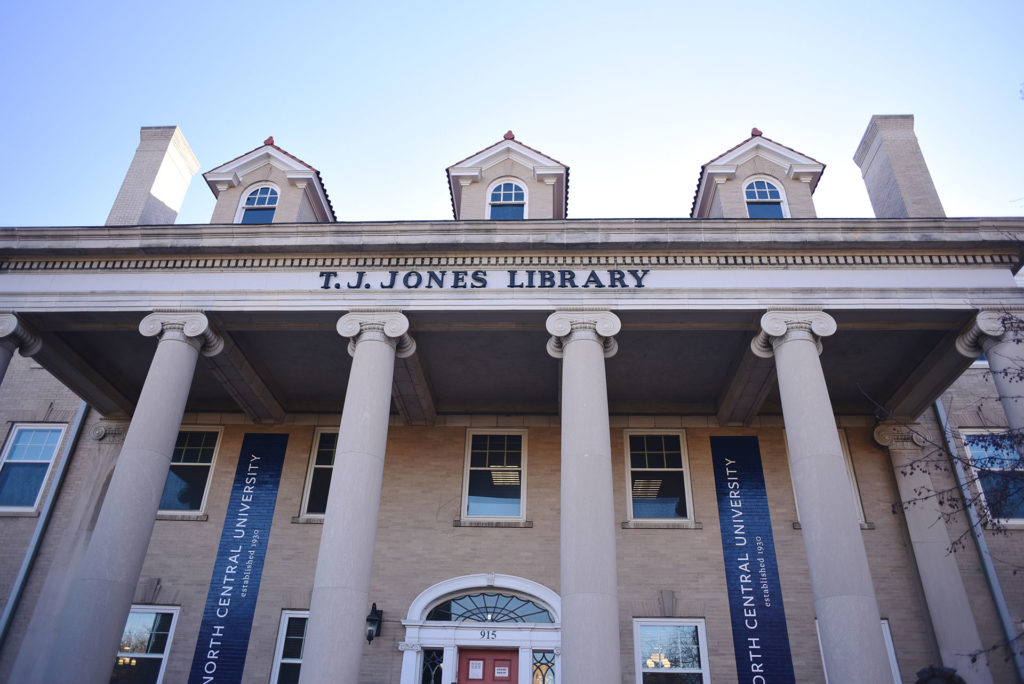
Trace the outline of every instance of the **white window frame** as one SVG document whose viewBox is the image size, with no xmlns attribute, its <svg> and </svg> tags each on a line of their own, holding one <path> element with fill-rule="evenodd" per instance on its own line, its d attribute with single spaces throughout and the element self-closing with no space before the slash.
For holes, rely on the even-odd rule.
<svg viewBox="0 0 1024 684">
<path fill-rule="evenodd" d="M 780 205 L 784 219 L 791 218 L 785 186 L 778 178 L 764 174 L 755 174 L 744 179 L 740 186 L 741 195 L 744 202 L 744 207 L 749 218 L 749 211 L 746 206 L 751 203 L 758 204 L 770 203 L 772 200 L 765 201 L 753 200 L 748 200 L 746 196 L 746 190 L 748 185 L 756 181 L 763 181 L 769 183 L 779 191 L 780 195 Z"/>
<path fill-rule="evenodd" d="M 485 218 L 491 221 L 491 209 L 492 203 L 490 198 L 492 193 L 496 187 L 502 184 L 510 182 L 520 187 L 524 191 L 523 214 L 523 220 L 530 218 L 529 209 L 529 191 L 528 184 L 523 180 L 519 178 L 510 176 L 506 176 L 495 180 L 488 185 L 484 199 L 485 201 Z M 497 203 L 501 205 L 507 203 Z"/>
<path fill-rule="evenodd" d="M 643 684 L 644 654 L 641 653 L 641 627 L 650 625 L 657 626 L 696 626 L 698 631 L 700 661 L 701 665 L 699 673 L 702 677 L 704 684 L 709 684 L 711 680 L 707 646 L 706 624 L 704 618 L 633 618 L 633 643 L 635 676 L 637 684 Z M 696 670 L 690 670 L 685 673 L 696 673 Z M 678 672 L 676 669 L 671 672 Z"/>
<path fill-rule="evenodd" d="M 156 682 L 158 684 L 162 682 L 168 659 L 171 649 L 180 607 L 176 606 L 137 604 L 133 604 L 129 614 L 136 613 L 167 613 L 171 615 L 171 624 L 169 628 L 167 640 L 163 653 L 159 655 L 161 663 Z M 155 658 L 158 654 L 130 652 L 123 652 L 118 649 L 117 653 L 114 655 L 115 663 L 118 658 L 128 657 L 145 658 Z"/>
<path fill-rule="evenodd" d="M 968 437 L 972 435 L 986 435 L 1003 433 L 1008 430 L 982 429 L 961 429 L 960 434 L 960 440 L 970 462 L 974 482 L 972 484 L 991 520 L 998 525 L 1014 529 L 1024 529 L 1024 518 L 998 518 L 991 514 L 993 510 L 989 507 L 983 487 L 979 477 L 979 472 L 975 465 L 975 458 L 968 441 Z"/>
<path fill-rule="evenodd" d="M 309 456 L 301 506 L 300 511 L 300 516 L 312 519 L 323 519 L 325 513 L 310 513 L 307 509 L 309 502 L 310 491 L 316 466 L 316 457 L 321 437 L 324 434 L 333 434 L 337 436 L 339 433 L 339 428 L 317 428 L 314 433 L 312 445 Z M 334 464 L 332 459 L 332 464 L 329 468 L 333 476 L 333 472 Z M 327 469 L 327 466 L 318 466 L 322 469 Z"/>
<path fill-rule="evenodd" d="M 839 427 L 837 431 L 844 458 L 846 469 L 854 498 L 858 516 L 858 521 L 863 525 L 867 525 L 865 514 L 861 497 L 855 469 L 853 463 L 845 429 Z M 799 522 L 800 516 L 793 478 L 791 460 L 788 452 L 788 440 L 785 440 L 787 461 L 789 469 L 791 484 L 793 490 L 797 521 Z"/>
<path fill-rule="evenodd" d="M 460 515 L 463 520 L 482 521 L 497 521 L 522 522 L 526 521 L 527 501 L 527 472 L 528 438 L 527 430 L 523 428 L 472 428 L 467 430 L 465 449 L 465 460 Z M 471 466 L 472 439 L 474 435 L 521 435 L 520 498 L 520 512 L 518 516 L 474 516 L 468 515 L 469 494 L 469 486 Z"/>
<path fill-rule="evenodd" d="M 277 218 L 276 211 L 280 207 L 282 196 L 280 187 L 275 183 L 263 181 L 255 183 L 247 187 L 241 194 L 233 223 L 237 224 L 241 224 L 246 208 L 245 203 L 249 196 L 260 189 L 266 187 L 273 189 L 277 194 L 277 201 L 273 206 L 275 210 L 274 218 Z"/>
<path fill-rule="evenodd" d="M 887 618 L 882 618 L 880 622 L 881 629 L 893 679 L 893 684 L 901 684 L 902 680 L 896 655 L 892 639 L 891 629 Z M 819 624 L 817 618 L 815 618 L 815 628 L 825 679 L 825 684 L 828 684 L 828 674 L 826 669 L 821 645 Z"/>
<path fill-rule="evenodd" d="M 624 457 L 627 506 L 627 516 L 628 521 L 657 523 L 666 522 L 694 522 L 693 498 L 691 484 L 691 474 L 689 464 L 685 430 L 653 429 L 628 429 L 623 431 Z M 632 490 L 632 472 L 630 446 L 630 436 L 637 436 L 652 435 L 677 435 L 680 441 L 681 457 L 687 513 L 685 518 L 674 517 L 664 518 L 634 517 Z M 672 468 L 655 469 L 656 470 L 676 470 Z"/>
<path fill-rule="evenodd" d="M 188 510 L 182 509 L 159 509 L 158 514 L 162 516 L 192 516 L 205 514 L 209 492 L 223 437 L 223 426 L 216 426 L 187 425 L 179 427 L 179 433 L 184 432 L 216 432 L 217 436 L 211 461 L 208 466 L 208 471 L 200 508 Z M 170 473 L 170 466 L 195 466 L 207 464 L 197 464 L 175 463 L 171 462 L 168 467 L 168 477 Z M 164 489 L 160 489 L 162 498 Z"/>
<path fill-rule="evenodd" d="M 23 430 L 52 430 L 57 429 L 61 432 L 51 455 L 44 475 L 40 483 L 34 502 L 29 506 L 12 506 L 0 505 L 0 512 L 13 512 L 34 511 L 38 509 L 43 492 L 48 487 L 54 463 L 63 445 L 67 430 L 66 424 L 58 423 L 14 423 L 9 431 L 0 456 L 0 472 L 8 462 L 8 455 L 13 446 L 16 435 Z M 22 461 L 12 460 L 11 463 L 41 463 L 41 461 Z"/>
<path fill-rule="evenodd" d="M 302 659 L 294 659 L 290 658 L 286 660 L 283 657 L 283 651 L 287 630 L 288 622 L 290 618 L 303 618 L 307 619 L 307 631 L 304 635 L 303 640 L 303 654 L 304 650 L 305 640 L 308 635 L 308 626 L 309 610 L 283 610 L 281 616 L 277 641 L 275 647 L 273 665 L 270 681 L 271 684 L 276 684 L 279 678 L 281 662 L 298 663 L 301 667 Z"/>
</svg>

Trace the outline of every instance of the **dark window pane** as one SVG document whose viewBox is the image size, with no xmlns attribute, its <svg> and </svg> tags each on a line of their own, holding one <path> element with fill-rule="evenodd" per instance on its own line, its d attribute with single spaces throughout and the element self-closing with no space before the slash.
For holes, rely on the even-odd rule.
<svg viewBox="0 0 1024 684">
<path fill-rule="evenodd" d="M 161 658 L 154 658 L 131 656 L 123 656 L 115 658 L 115 664 L 110 681 L 111 684 L 156 684 L 162 660 Z"/>
<path fill-rule="evenodd" d="M 702 684 L 704 680 L 700 673 L 676 673 L 654 672 L 643 672 L 643 684 Z"/>
<path fill-rule="evenodd" d="M 781 203 L 777 202 L 751 202 L 747 204 L 749 218 L 755 219 L 762 218 L 784 218 L 782 210 Z"/>
<path fill-rule="evenodd" d="M 290 617 L 287 624 L 285 639 L 282 652 L 282 657 L 289 659 L 302 659 L 303 650 L 304 636 L 307 622 L 307 618 Z"/>
<path fill-rule="evenodd" d="M 493 517 L 520 516 L 520 470 L 511 469 L 507 471 L 497 470 L 472 470 L 469 474 L 469 488 L 467 500 L 467 515 Z"/>
<path fill-rule="evenodd" d="M 495 204 L 491 206 L 491 219 L 496 220 L 522 220 L 524 217 L 524 204 Z"/>
<path fill-rule="evenodd" d="M 631 491 L 634 518 L 675 518 L 686 517 L 687 512 L 685 496 L 684 475 L 682 471 L 635 471 L 631 472 Z"/>
<path fill-rule="evenodd" d="M 166 481 L 160 504 L 160 510 L 200 510 L 209 472 L 209 466 L 171 465 Z"/>
<path fill-rule="evenodd" d="M 311 480 L 306 512 L 309 514 L 321 514 L 325 513 L 331 479 L 332 469 L 328 468 L 315 468 Z"/>
<path fill-rule="evenodd" d="M 7 461 L 0 470 L 0 506 L 29 507 L 34 505 L 49 466 L 48 463 L 17 462 Z"/>
<path fill-rule="evenodd" d="M 298 684 L 301 664 L 297 663 L 281 663 L 277 680 L 277 684 Z"/>
<path fill-rule="evenodd" d="M 276 208 L 249 208 L 244 211 L 241 222 L 243 224 L 261 224 L 272 223 Z"/>
<path fill-rule="evenodd" d="M 977 473 L 981 487 L 992 518 L 1001 519 L 1024 519 L 1024 472 L 1014 471 L 1002 471 L 982 470 Z"/>
<path fill-rule="evenodd" d="M 443 649 L 423 649 L 423 665 L 421 679 L 421 684 L 442 684 L 442 673 Z"/>
</svg>

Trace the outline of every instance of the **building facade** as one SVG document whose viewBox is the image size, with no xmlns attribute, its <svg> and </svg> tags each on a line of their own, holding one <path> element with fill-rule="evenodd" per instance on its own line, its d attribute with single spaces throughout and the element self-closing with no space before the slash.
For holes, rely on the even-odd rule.
<svg viewBox="0 0 1024 684">
<path fill-rule="evenodd" d="M 176 127 L 147 128 L 105 227 L 0 228 L 0 412 L 6 432 L 0 469 L 0 594 L 4 595 L 0 680 L 26 682 L 386 682 L 417 683 L 912 682 L 926 665 L 950 667 L 971 684 L 1020 681 L 1024 590 L 1014 572 L 1024 561 L 1017 528 L 1024 520 L 1017 460 L 993 434 L 1024 429 L 1014 381 L 1024 364 L 1019 322 L 1022 218 L 945 218 L 908 116 L 876 116 L 856 153 L 877 218 L 818 219 L 812 197 L 825 165 L 754 130 L 750 137 L 703 166 L 687 219 L 567 220 L 570 167 L 506 134 L 500 141 L 446 168 L 454 221 L 339 222 L 319 171 L 267 139 L 262 146 L 202 174 L 217 200 L 210 225 L 174 225 L 174 217 L 198 163 Z"/>
</svg>

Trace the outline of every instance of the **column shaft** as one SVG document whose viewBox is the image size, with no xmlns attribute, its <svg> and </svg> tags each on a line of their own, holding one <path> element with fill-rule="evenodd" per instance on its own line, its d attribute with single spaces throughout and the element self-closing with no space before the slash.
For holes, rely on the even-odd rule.
<svg viewBox="0 0 1024 684">
<path fill-rule="evenodd" d="M 1020 380 L 1024 370 L 1024 341 L 1018 337 L 1016 331 L 1010 331 L 999 337 L 987 337 L 982 342 L 996 389 L 1010 428 L 1019 433 L 1024 431 L 1024 388 Z"/>
<path fill-rule="evenodd" d="M 572 332 L 561 337 L 562 372 L 561 423 L 561 512 L 562 680 L 567 683 L 608 684 L 621 682 L 621 669 L 614 505 L 607 390 L 605 371 L 606 338 L 595 331 L 592 322 L 588 328 L 573 326 Z M 554 334 L 561 332 L 551 324 L 555 314 L 548 321 L 548 330 Z M 614 319 L 614 331 L 618 330 L 618 320 Z"/>
<path fill-rule="evenodd" d="M 794 487 L 799 508 L 824 662 L 830 684 L 859 684 L 865 682 L 889 682 L 892 677 L 880 625 L 880 618 L 850 482 L 820 361 L 817 334 L 832 334 L 835 323 L 823 313 L 770 313 L 762 318 L 762 327 L 772 338 Z"/>
<path fill-rule="evenodd" d="M 993 684 L 992 676 L 983 658 L 972 660 L 971 653 L 980 653 L 983 649 L 965 587 L 955 557 L 950 549 L 950 541 L 941 511 L 933 500 L 926 500 L 904 507 L 904 514 L 919 576 L 943 665 L 955 668 L 968 684 Z M 935 491 L 931 477 L 922 464 L 921 447 L 914 441 L 915 437 L 923 443 L 923 439 L 904 425 L 884 424 L 875 429 L 876 440 L 888 447 L 900 497 L 905 502 L 918 500 L 922 492 Z"/>
<path fill-rule="evenodd" d="M 357 682 L 365 639 L 365 619 L 370 607 L 369 594 L 389 420 L 397 335 L 403 335 L 409 324 L 401 314 L 389 314 L 404 321 L 404 327 L 396 334 L 367 314 L 351 328 L 351 314 L 338 323 L 341 334 L 356 335 L 350 348 L 353 358 L 341 421 L 312 594 L 300 682 L 316 684 L 329 681 Z"/>
<path fill-rule="evenodd" d="M 0 383 L 2 383 L 17 346 L 16 342 L 9 338 L 0 338 Z"/>
<path fill-rule="evenodd" d="M 51 658 L 45 681 L 105 684 L 109 680 L 125 623 L 147 551 L 202 341 L 189 334 L 189 327 L 180 319 L 176 327 L 163 328 L 158 317 L 156 324 L 159 332 L 143 327 L 143 332 L 161 336 L 90 540 L 78 569 L 58 631 L 59 658 Z M 192 314 L 186 317 L 194 321 L 201 318 L 201 325 L 205 330 L 206 320 L 201 314 Z"/>
</svg>

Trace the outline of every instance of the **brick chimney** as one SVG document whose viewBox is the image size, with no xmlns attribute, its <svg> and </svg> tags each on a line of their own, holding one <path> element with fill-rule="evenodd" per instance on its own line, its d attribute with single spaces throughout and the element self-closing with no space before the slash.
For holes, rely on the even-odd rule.
<svg viewBox="0 0 1024 684">
<path fill-rule="evenodd" d="M 941 218 L 945 215 L 913 129 L 914 119 L 912 115 L 875 115 L 871 119 L 854 158 L 862 173 L 876 218 Z"/>
<path fill-rule="evenodd" d="M 106 222 L 106 225 L 158 225 L 174 223 L 191 179 L 198 170 L 199 164 L 180 130 L 175 126 L 141 127 L 139 145 Z"/>
</svg>

